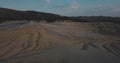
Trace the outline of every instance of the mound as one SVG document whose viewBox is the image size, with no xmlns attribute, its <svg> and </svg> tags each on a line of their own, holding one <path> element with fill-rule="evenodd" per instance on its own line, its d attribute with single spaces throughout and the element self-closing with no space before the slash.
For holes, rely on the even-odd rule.
<svg viewBox="0 0 120 63">
<path fill-rule="evenodd" d="M 45 23 L 27 22 L 16 22 L 18 23 L 6 24 L 1 24 L 0 29 L 0 63 L 99 63 L 97 62 L 106 63 L 118 63 L 120 62 L 119 58 L 120 54 L 119 55 L 120 50 L 119 37 L 113 36 L 104 35 L 100 33 L 96 33 L 92 30 L 96 28 L 92 26 L 93 23 L 75 23 L 71 22 L 67 23 L 63 22 L 64 23 Z"/>
</svg>

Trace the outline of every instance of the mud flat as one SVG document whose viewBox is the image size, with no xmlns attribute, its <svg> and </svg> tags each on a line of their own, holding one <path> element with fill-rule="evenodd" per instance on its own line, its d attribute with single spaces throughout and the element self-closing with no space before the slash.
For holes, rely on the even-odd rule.
<svg viewBox="0 0 120 63">
<path fill-rule="evenodd" d="M 102 46 L 111 53 L 113 53 L 115 55 L 120 57 L 120 41 L 117 41 L 115 42 L 108 43 L 104 45 Z"/>
<path fill-rule="evenodd" d="M 68 23 L 45 23 L 27 22 L 18 23 L 6 24 L 1 24 L 0 27 L 0 63 L 120 63 L 120 37 L 113 35 L 115 36 L 110 35 L 106 35 L 99 33 L 94 32 L 95 28 L 92 24 L 94 23 L 91 23 Z"/>
</svg>

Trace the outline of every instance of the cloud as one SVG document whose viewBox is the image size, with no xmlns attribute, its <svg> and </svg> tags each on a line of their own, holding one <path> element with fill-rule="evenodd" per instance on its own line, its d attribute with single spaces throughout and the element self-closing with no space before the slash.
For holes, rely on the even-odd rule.
<svg viewBox="0 0 120 63">
<path fill-rule="evenodd" d="M 91 7 L 84 9 L 80 9 L 73 13 L 72 15 L 78 15 L 91 16 L 102 16 L 100 15 L 105 16 L 120 16 L 120 8 L 116 6 L 112 5 L 97 5 L 95 6 L 94 6 L 90 8 Z"/>
<path fill-rule="evenodd" d="M 52 1 L 50 0 L 44 0 L 48 3 L 50 3 Z"/>
<path fill-rule="evenodd" d="M 65 12 L 63 12 L 63 15 L 71 15 L 78 11 L 79 9 L 79 5 L 78 0 L 72 0 L 72 1 L 69 5 L 69 6 Z"/>
<path fill-rule="evenodd" d="M 67 16 L 101 16 L 99 15 L 108 16 L 120 16 L 120 10 L 119 6 L 114 5 L 110 4 L 105 4 L 91 5 L 87 7 L 85 7 L 83 8 L 82 3 L 80 7 L 80 3 L 79 0 L 72 0 L 71 3 L 65 4 L 61 4 L 54 7 L 52 7 L 57 9 L 57 12 L 56 13 Z"/>
<path fill-rule="evenodd" d="M 77 0 L 73 0 L 70 6 L 72 9 L 78 9 L 79 7 L 79 2 L 78 4 Z"/>
<path fill-rule="evenodd" d="M 71 3 L 61 3 L 54 6 L 51 8 L 57 8 L 58 9 L 63 8 L 69 11 L 73 10 L 77 10 L 79 7 L 79 5 L 78 0 L 72 0 Z"/>
</svg>

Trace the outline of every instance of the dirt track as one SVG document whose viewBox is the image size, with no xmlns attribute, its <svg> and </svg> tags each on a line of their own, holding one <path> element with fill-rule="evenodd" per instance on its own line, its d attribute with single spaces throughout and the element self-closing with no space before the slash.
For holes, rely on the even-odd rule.
<svg viewBox="0 0 120 63">
<path fill-rule="evenodd" d="M 120 63 L 120 42 L 118 37 L 104 35 L 97 33 L 95 33 L 92 31 L 93 27 L 90 23 L 43 23 L 27 22 L 23 22 L 21 23 L 0 25 L 0 63 Z"/>
</svg>

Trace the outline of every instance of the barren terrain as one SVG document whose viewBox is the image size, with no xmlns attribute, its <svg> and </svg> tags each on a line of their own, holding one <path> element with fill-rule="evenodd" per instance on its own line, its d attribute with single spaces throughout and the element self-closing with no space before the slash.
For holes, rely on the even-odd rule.
<svg viewBox="0 0 120 63">
<path fill-rule="evenodd" d="M 96 32 L 97 28 L 93 25 L 95 23 L 83 23 L 85 22 L 77 23 L 72 22 L 68 23 L 63 22 L 55 23 L 42 23 L 30 22 L 26 22 L 22 21 L 24 22 L 6 23 L 0 24 L 0 63 L 120 63 L 120 37 L 115 35 L 101 34 L 103 33 Z M 114 25 L 113 23 L 112 25 Z"/>
</svg>

